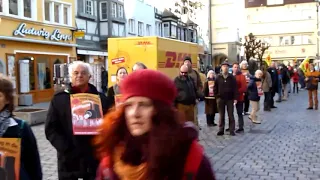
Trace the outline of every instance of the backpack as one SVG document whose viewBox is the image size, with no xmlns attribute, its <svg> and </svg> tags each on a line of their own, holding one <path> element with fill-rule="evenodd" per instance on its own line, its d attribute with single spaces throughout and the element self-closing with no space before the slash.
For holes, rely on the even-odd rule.
<svg viewBox="0 0 320 180">
<path fill-rule="evenodd" d="M 198 140 L 194 140 L 190 146 L 188 154 L 186 158 L 186 162 L 184 168 L 184 173 L 183 180 L 195 180 L 199 168 L 203 158 L 203 147 L 196 141 Z M 112 174 L 110 168 L 110 156 L 105 156 L 101 161 L 101 162 L 98 169 L 97 174 L 96 180 L 112 180 Z"/>
</svg>

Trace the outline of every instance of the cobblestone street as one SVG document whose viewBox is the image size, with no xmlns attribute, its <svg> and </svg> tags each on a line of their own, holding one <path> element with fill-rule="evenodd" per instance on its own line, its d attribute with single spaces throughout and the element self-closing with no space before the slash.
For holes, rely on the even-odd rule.
<svg viewBox="0 0 320 180">
<path fill-rule="evenodd" d="M 275 105 L 279 107 L 270 112 L 260 111 L 262 125 L 252 125 L 247 116 L 245 118 L 245 133 L 232 137 L 228 135 L 221 137 L 216 136 L 218 128 L 214 127 L 207 128 L 205 124 L 205 117 L 203 113 L 203 105 L 200 106 L 199 113 L 199 118 L 202 129 L 200 132 L 201 143 L 205 146 L 207 156 L 210 158 L 218 180 L 232 179 L 233 180 L 257 180 L 262 179 L 287 180 L 303 180 L 320 179 L 320 144 L 319 140 L 320 132 L 320 115 L 319 111 L 307 111 L 307 91 L 300 91 L 299 95 L 295 94 L 290 94 L 289 100 Z M 44 176 L 44 180 L 57 179 L 56 152 L 45 138 L 44 131 L 44 125 L 39 125 L 31 127 L 36 135 L 38 144 L 40 151 Z M 218 122 L 218 115 L 216 115 L 216 122 Z"/>
</svg>

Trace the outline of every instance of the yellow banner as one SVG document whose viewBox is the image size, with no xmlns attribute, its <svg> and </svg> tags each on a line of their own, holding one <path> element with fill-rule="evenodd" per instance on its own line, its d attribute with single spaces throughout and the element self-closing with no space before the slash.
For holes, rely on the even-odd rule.
<svg viewBox="0 0 320 180">
<path fill-rule="evenodd" d="M 299 67 L 301 70 L 305 73 L 309 71 L 309 57 L 307 56 L 302 62 Z"/>
<path fill-rule="evenodd" d="M 270 66 L 272 60 L 271 59 L 270 53 L 269 53 L 265 60 L 268 66 Z"/>
</svg>

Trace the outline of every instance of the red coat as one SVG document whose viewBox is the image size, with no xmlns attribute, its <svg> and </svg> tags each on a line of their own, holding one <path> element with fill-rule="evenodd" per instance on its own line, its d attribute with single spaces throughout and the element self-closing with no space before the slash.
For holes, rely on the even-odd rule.
<svg viewBox="0 0 320 180">
<path fill-rule="evenodd" d="M 239 95 L 237 99 L 237 101 L 244 101 L 244 94 L 247 90 L 247 86 L 246 77 L 240 72 L 235 75 L 235 76 L 237 84 L 238 91 Z"/>
<path fill-rule="evenodd" d="M 292 78 L 292 79 L 294 83 L 298 83 L 299 81 L 299 76 L 298 72 L 294 72 Z"/>
</svg>

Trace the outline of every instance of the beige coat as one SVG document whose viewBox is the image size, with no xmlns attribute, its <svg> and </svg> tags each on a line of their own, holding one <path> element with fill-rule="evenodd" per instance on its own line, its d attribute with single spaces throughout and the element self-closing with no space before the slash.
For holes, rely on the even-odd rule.
<svg viewBox="0 0 320 180">
<path fill-rule="evenodd" d="M 269 72 L 265 72 L 264 78 L 263 81 L 262 88 L 264 92 L 269 92 L 271 87 L 272 87 L 272 80 L 271 76 Z"/>
</svg>

